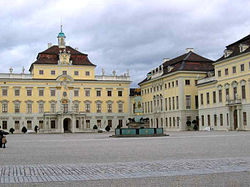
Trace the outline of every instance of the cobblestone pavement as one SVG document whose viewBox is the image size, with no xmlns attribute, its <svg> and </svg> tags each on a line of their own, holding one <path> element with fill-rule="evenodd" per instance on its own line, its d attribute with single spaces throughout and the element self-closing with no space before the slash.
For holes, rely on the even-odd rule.
<svg viewBox="0 0 250 187">
<path fill-rule="evenodd" d="M 70 164 L 48 165 L 12 165 L 0 166 L 0 184 L 19 183 L 29 183 L 50 182 L 81 181 L 96 180 L 113 179 L 136 178 L 171 176 L 191 175 L 232 172 L 250 172 L 250 157 L 246 157 L 244 158 L 232 158 L 210 159 L 192 159 L 170 160 L 165 160 L 150 162 L 123 162 L 103 164 Z"/>
</svg>

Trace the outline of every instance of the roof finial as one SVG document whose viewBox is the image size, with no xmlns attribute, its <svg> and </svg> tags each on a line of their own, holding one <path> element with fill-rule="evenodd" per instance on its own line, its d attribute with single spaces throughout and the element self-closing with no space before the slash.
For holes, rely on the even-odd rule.
<svg viewBox="0 0 250 187">
<path fill-rule="evenodd" d="M 61 27 L 61 31 L 62 33 L 62 29 L 63 25 L 61 23 L 60 29 Z"/>
</svg>

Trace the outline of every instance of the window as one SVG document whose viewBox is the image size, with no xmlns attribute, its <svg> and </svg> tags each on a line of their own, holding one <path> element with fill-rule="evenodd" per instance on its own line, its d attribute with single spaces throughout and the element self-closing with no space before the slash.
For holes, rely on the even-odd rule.
<svg viewBox="0 0 250 187">
<path fill-rule="evenodd" d="M 39 75 L 43 75 L 44 73 L 44 71 L 43 70 L 39 70 Z"/>
<path fill-rule="evenodd" d="M 222 90 L 219 90 L 219 102 L 222 102 Z"/>
<path fill-rule="evenodd" d="M 172 83 L 172 87 L 174 87 L 174 80 Z"/>
<path fill-rule="evenodd" d="M 43 120 L 39 120 L 39 129 L 43 129 L 44 128 L 43 125 Z"/>
<path fill-rule="evenodd" d="M 121 97 L 122 95 L 122 91 L 118 91 L 118 96 Z"/>
<path fill-rule="evenodd" d="M 50 91 L 50 95 L 53 96 L 55 96 L 55 91 L 56 93 L 55 89 L 51 89 Z"/>
<path fill-rule="evenodd" d="M 212 125 L 211 124 L 210 117 L 210 115 L 207 115 L 208 126 Z"/>
<path fill-rule="evenodd" d="M 63 71 L 63 75 L 67 75 L 67 71 Z"/>
<path fill-rule="evenodd" d="M 171 110 L 171 98 L 169 96 L 169 110 Z"/>
<path fill-rule="evenodd" d="M 218 77 L 221 77 L 221 70 L 219 70 L 218 73 Z"/>
<path fill-rule="evenodd" d="M 179 127 L 180 117 L 177 117 L 177 127 Z"/>
<path fill-rule="evenodd" d="M 225 75 L 228 75 L 228 68 L 226 68 L 225 71 Z"/>
<path fill-rule="evenodd" d="M 2 96 L 7 96 L 8 95 L 8 91 L 7 88 L 2 88 Z"/>
<path fill-rule="evenodd" d="M 3 129 L 7 129 L 7 121 L 2 121 L 2 127 Z"/>
<path fill-rule="evenodd" d="M 27 92 L 27 96 L 32 96 L 32 89 L 27 89 L 26 92 Z"/>
<path fill-rule="evenodd" d="M 173 125 L 175 128 L 175 117 L 173 117 Z"/>
<path fill-rule="evenodd" d="M 204 126 L 204 114 L 203 116 L 202 114 L 201 119 L 202 126 Z"/>
<path fill-rule="evenodd" d="M 107 96 L 110 97 L 112 96 L 112 91 L 110 90 L 107 91 Z"/>
<path fill-rule="evenodd" d="M 167 98 L 165 98 L 165 109 L 167 112 Z"/>
<path fill-rule="evenodd" d="M 85 111 L 89 113 L 90 111 L 90 103 L 86 103 L 85 106 Z"/>
<path fill-rule="evenodd" d="M 101 90 L 97 90 L 96 92 L 96 96 L 99 97 L 101 96 Z"/>
<path fill-rule="evenodd" d="M 233 88 L 234 96 L 234 100 L 238 99 L 237 98 L 237 87 L 235 87 Z"/>
<path fill-rule="evenodd" d="M 63 108 L 63 113 L 68 113 L 68 104 L 62 104 Z"/>
<path fill-rule="evenodd" d="M 176 88 L 178 85 L 178 80 L 176 80 Z"/>
<path fill-rule="evenodd" d="M 179 109 L 179 103 L 178 96 L 176 96 L 176 109 Z"/>
<path fill-rule="evenodd" d="M 67 96 L 67 92 L 64 91 L 63 93 L 63 97 L 66 97 Z"/>
<path fill-rule="evenodd" d="M 44 90 L 43 89 L 39 89 L 39 96 L 44 96 Z"/>
<path fill-rule="evenodd" d="M 225 92 L 226 90 L 226 101 L 230 100 L 229 99 L 229 88 L 226 88 Z"/>
<path fill-rule="evenodd" d="M 233 66 L 232 68 L 232 72 L 235 73 L 236 73 L 236 66 Z"/>
<path fill-rule="evenodd" d="M 19 102 L 14 104 L 15 109 L 15 113 L 20 113 L 20 103 Z"/>
<path fill-rule="evenodd" d="M 198 80 L 195 80 L 195 85 L 199 84 L 198 83 Z"/>
<path fill-rule="evenodd" d="M 214 126 L 217 126 L 217 115 L 215 113 L 214 118 Z"/>
<path fill-rule="evenodd" d="M 86 120 L 86 128 L 90 128 L 90 120 Z"/>
<path fill-rule="evenodd" d="M 74 71 L 74 75 L 77 76 L 79 75 L 79 72 L 78 71 Z"/>
<path fill-rule="evenodd" d="M 79 112 L 79 103 L 74 103 L 74 110 L 75 112 Z"/>
<path fill-rule="evenodd" d="M 172 126 L 171 117 L 169 117 L 169 127 L 171 127 Z"/>
<path fill-rule="evenodd" d="M 101 113 L 101 103 L 97 103 L 97 113 Z"/>
<path fill-rule="evenodd" d="M 242 99 L 246 99 L 246 96 L 245 85 L 242 85 L 241 88 L 242 95 Z"/>
<path fill-rule="evenodd" d="M 207 95 L 207 104 L 211 103 L 210 102 L 209 93 L 208 91 L 206 95 Z"/>
<path fill-rule="evenodd" d="M 41 102 L 39 104 L 39 111 L 38 109 L 39 113 L 43 113 L 44 111 L 44 104 L 45 103 Z"/>
<path fill-rule="evenodd" d="M 97 125 L 100 129 L 101 127 L 101 120 L 97 120 Z"/>
<path fill-rule="evenodd" d="M 6 102 L 2 102 L 2 113 L 7 113 L 8 111 L 8 103 Z"/>
<path fill-rule="evenodd" d="M 51 75 L 55 75 L 55 70 L 51 70 Z"/>
<path fill-rule="evenodd" d="M 56 111 L 56 105 L 53 101 L 50 105 L 50 109 L 51 113 L 55 113 Z"/>
<path fill-rule="evenodd" d="M 240 67 L 241 71 L 244 71 L 244 64 L 241 64 Z"/>
<path fill-rule="evenodd" d="M 121 113 L 123 112 L 123 103 L 119 103 L 118 106 L 118 112 Z"/>
<path fill-rule="evenodd" d="M 167 89 L 167 84 L 165 82 L 165 89 Z"/>
<path fill-rule="evenodd" d="M 191 95 L 186 95 L 186 109 L 191 109 Z"/>
<path fill-rule="evenodd" d="M 112 120 L 108 120 L 108 126 L 111 127 L 112 127 Z"/>
<path fill-rule="evenodd" d="M 223 126 L 223 114 L 220 114 L 220 126 Z"/>
<path fill-rule="evenodd" d="M 175 99 L 176 98 L 172 97 L 173 106 L 173 110 L 175 110 Z"/>
<path fill-rule="evenodd" d="M 112 104 L 110 103 L 107 104 L 108 113 L 112 113 Z"/>
<path fill-rule="evenodd" d="M 166 127 L 168 127 L 168 118 L 165 118 Z"/>
<path fill-rule="evenodd" d="M 243 112 L 243 125 L 246 126 L 247 124 L 247 112 Z"/>
<path fill-rule="evenodd" d="M 229 126 L 229 114 L 227 112 L 227 126 Z"/>
<path fill-rule="evenodd" d="M 86 97 L 90 96 L 90 90 L 88 89 L 86 90 L 85 91 L 85 96 L 88 96 Z"/>
<path fill-rule="evenodd" d="M 15 121 L 15 130 L 19 130 L 20 128 L 20 122 L 19 121 Z"/>
<path fill-rule="evenodd" d="M 20 89 L 15 89 L 15 96 L 20 96 Z"/>
<path fill-rule="evenodd" d="M 199 106 L 198 101 L 198 95 L 196 95 L 195 98 L 195 107 L 197 110 Z"/>
<path fill-rule="evenodd" d="M 86 71 L 85 74 L 86 76 L 90 76 L 90 72 L 88 71 Z"/>
<path fill-rule="evenodd" d="M 32 103 L 27 103 L 27 113 L 32 113 Z"/>
<path fill-rule="evenodd" d="M 201 105 L 203 105 L 203 94 L 199 95 L 201 96 L 200 101 L 201 99 Z"/>
<path fill-rule="evenodd" d="M 30 130 L 32 129 L 32 121 L 28 120 L 27 123 L 27 129 Z"/>
<path fill-rule="evenodd" d="M 79 120 L 76 120 L 76 128 L 79 128 Z"/>
<path fill-rule="evenodd" d="M 185 80 L 185 85 L 190 85 L 190 80 Z"/>
<path fill-rule="evenodd" d="M 51 120 L 50 123 L 51 129 L 55 129 L 56 127 L 56 125 L 55 120 Z"/>
<path fill-rule="evenodd" d="M 216 93 L 217 92 L 213 91 L 213 103 L 216 103 Z"/>
<path fill-rule="evenodd" d="M 77 97 L 79 96 L 79 91 L 80 90 L 76 89 L 74 91 L 74 96 Z"/>
<path fill-rule="evenodd" d="M 118 123 L 121 128 L 123 125 L 123 120 L 121 119 L 119 119 Z"/>
</svg>

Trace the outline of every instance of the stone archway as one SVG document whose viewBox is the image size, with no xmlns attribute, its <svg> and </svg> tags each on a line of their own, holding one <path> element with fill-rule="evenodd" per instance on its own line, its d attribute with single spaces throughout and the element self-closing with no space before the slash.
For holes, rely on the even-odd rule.
<svg viewBox="0 0 250 187">
<path fill-rule="evenodd" d="M 65 118 L 63 121 L 63 125 L 64 133 L 71 132 L 71 129 L 70 131 L 71 127 L 71 122 L 73 121 L 69 118 Z"/>
</svg>

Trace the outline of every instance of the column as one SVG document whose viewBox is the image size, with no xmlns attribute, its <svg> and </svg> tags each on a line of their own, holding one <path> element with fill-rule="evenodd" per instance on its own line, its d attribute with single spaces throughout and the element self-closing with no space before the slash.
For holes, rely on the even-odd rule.
<svg viewBox="0 0 250 187">
<path fill-rule="evenodd" d="M 72 117 L 71 124 L 71 130 L 73 134 L 75 131 L 76 122 L 76 118 L 74 114 Z"/>
<path fill-rule="evenodd" d="M 238 130 L 242 130 L 241 119 L 241 108 L 240 110 L 237 106 L 237 118 Z"/>
</svg>

